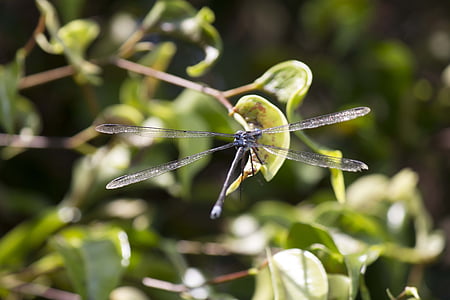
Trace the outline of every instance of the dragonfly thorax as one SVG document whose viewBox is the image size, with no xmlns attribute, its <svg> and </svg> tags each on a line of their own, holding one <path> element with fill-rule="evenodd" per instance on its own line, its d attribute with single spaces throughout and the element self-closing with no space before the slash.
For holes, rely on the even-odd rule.
<svg viewBox="0 0 450 300">
<path fill-rule="evenodd" d="M 234 136 L 234 145 L 237 147 L 242 147 L 247 149 L 251 148 L 255 145 L 257 140 L 261 137 L 262 133 L 260 129 L 255 129 L 257 130 L 249 131 L 237 131 Z"/>
</svg>

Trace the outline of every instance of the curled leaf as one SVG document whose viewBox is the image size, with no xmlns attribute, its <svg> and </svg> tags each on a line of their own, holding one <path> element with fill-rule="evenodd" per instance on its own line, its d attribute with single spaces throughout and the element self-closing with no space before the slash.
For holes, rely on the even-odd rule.
<svg viewBox="0 0 450 300">
<path fill-rule="evenodd" d="M 36 41 L 41 48 L 45 51 L 52 54 L 64 54 L 69 62 L 77 71 L 77 79 L 82 82 L 100 83 L 100 79 L 96 75 L 100 72 L 100 68 L 85 59 L 85 52 L 87 48 L 98 35 L 100 31 L 98 26 L 95 22 L 87 20 L 75 20 L 66 24 L 65 26 L 60 27 L 56 12 L 51 3 L 46 0 L 36 0 L 37 5 L 41 12 L 45 17 L 46 27 L 50 36 L 49 41 L 43 33 L 36 36 Z"/>
<path fill-rule="evenodd" d="M 205 7 L 197 12 L 194 7 L 186 1 L 182 0 L 158 0 L 155 4 L 151 11 L 147 15 L 144 20 L 141 29 L 132 36 L 122 48 L 122 53 L 126 54 L 130 49 L 130 44 L 134 44 L 142 38 L 145 33 L 149 33 L 156 32 L 180 38 L 196 45 L 203 49 L 205 56 L 203 60 L 198 63 L 187 68 L 187 72 L 190 76 L 197 77 L 203 75 L 215 62 L 218 58 L 222 49 L 222 41 L 217 31 L 211 24 L 215 18 L 214 14 L 209 8 Z"/>
<path fill-rule="evenodd" d="M 265 72 L 262 76 L 255 80 L 256 84 L 265 91 L 276 95 L 279 101 L 287 104 L 286 110 L 289 118 L 293 115 L 294 110 L 301 104 L 303 99 L 308 91 L 312 81 L 312 73 L 309 67 L 302 62 L 296 60 L 292 60 L 277 64 Z"/>
<path fill-rule="evenodd" d="M 283 113 L 274 105 L 264 98 L 256 95 L 248 95 L 241 98 L 237 103 L 233 110 L 238 114 L 234 114 L 235 119 L 247 130 L 252 130 L 257 128 L 261 129 L 284 125 L 286 125 L 287 121 Z M 253 154 L 244 169 L 243 174 L 227 189 L 227 194 L 235 190 L 246 177 L 251 176 L 260 170 L 267 181 L 270 181 L 278 171 L 285 159 L 284 157 L 272 155 L 262 149 L 258 149 L 258 157 Z M 290 136 L 289 132 L 275 133 L 277 134 L 264 135 L 257 141 L 260 143 L 285 148 L 289 148 L 290 142 Z"/>
</svg>

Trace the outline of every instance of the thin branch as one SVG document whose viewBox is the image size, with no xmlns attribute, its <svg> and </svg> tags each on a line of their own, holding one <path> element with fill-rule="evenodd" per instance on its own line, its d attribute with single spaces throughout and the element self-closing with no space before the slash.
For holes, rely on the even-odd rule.
<svg viewBox="0 0 450 300">
<path fill-rule="evenodd" d="M 245 270 L 232 273 L 224 275 L 218 276 L 208 281 L 207 284 L 219 284 L 238 279 L 254 275 L 257 273 L 257 269 L 252 268 L 252 269 Z"/>
<path fill-rule="evenodd" d="M 41 15 L 36 26 L 35 30 L 34 30 L 32 35 L 25 45 L 24 48 L 27 54 L 29 54 L 34 47 L 36 43 L 36 36 L 43 32 L 45 29 L 45 16 L 43 15 Z"/>
<path fill-rule="evenodd" d="M 49 287 L 44 285 L 33 283 L 27 283 L 16 280 L 9 282 L 2 282 L 2 285 L 6 285 L 6 288 L 11 290 L 17 293 L 42 297 L 47 299 L 56 300 L 81 300 L 81 297 L 77 294 Z"/>
<path fill-rule="evenodd" d="M 148 67 L 139 64 L 120 58 L 114 60 L 114 64 L 119 67 L 130 71 L 159 79 L 163 81 L 167 82 L 190 89 L 195 90 L 214 97 L 223 105 L 226 107 L 229 113 L 233 113 L 233 106 L 223 94 L 222 92 L 218 90 L 177 76 L 167 73 Z"/>
<path fill-rule="evenodd" d="M 78 150 L 82 153 L 92 153 L 96 149 L 85 142 L 97 136 L 97 132 L 91 127 L 88 128 L 71 137 L 49 137 L 43 136 L 21 135 L 8 134 L 0 133 L 0 146 L 4 146 L 20 148 L 48 149 L 49 148 Z"/>
<path fill-rule="evenodd" d="M 4 134 L 0 134 L 0 146 L 5 146 L 21 148 L 34 148 L 38 149 L 57 148 L 63 148 L 72 149 L 71 145 L 70 138 L 47 137 L 45 136 L 28 136 L 22 135 Z"/>
<path fill-rule="evenodd" d="M 70 76 L 75 73 L 75 69 L 70 65 L 65 66 L 46 71 L 27 76 L 22 78 L 19 84 L 19 89 L 24 89 L 52 81 Z"/>
<path fill-rule="evenodd" d="M 181 284 L 174 284 L 170 282 L 165 281 L 152 278 L 148 277 L 144 277 L 146 278 L 143 278 L 142 282 L 145 286 L 173 292 L 181 293 L 182 292 L 186 292 L 189 290 L 185 285 Z"/>
</svg>

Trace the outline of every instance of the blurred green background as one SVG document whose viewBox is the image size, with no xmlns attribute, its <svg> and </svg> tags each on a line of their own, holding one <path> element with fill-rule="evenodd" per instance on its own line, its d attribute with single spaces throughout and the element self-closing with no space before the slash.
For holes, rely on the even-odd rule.
<svg viewBox="0 0 450 300">
<path fill-rule="evenodd" d="M 391 176 L 408 167 L 418 174 L 418 184 L 426 209 L 432 217 L 435 227 L 443 230 L 447 238 L 450 232 L 450 2 L 445 0 L 417 1 L 321 0 L 298 1 L 292 0 L 272 0 L 188 1 L 196 8 L 207 6 L 217 15 L 214 24 L 223 41 L 223 54 L 212 70 L 200 79 L 193 79 L 223 90 L 250 83 L 274 64 L 291 59 L 301 60 L 311 68 L 314 78 L 311 88 L 299 111 L 305 118 L 356 106 L 369 106 L 373 111 L 357 128 L 341 125 L 311 131 L 311 137 L 324 145 L 342 150 L 345 156 L 363 161 L 369 165 L 369 173 L 345 174 L 347 185 L 363 175 L 378 173 Z M 48 208 L 60 204 L 71 188 L 74 164 L 83 156 L 77 151 L 57 149 L 29 149 L 10 158 L 0 159 L 0 231 L 4 234 L 21 222 L 35 217 Z M 146 204 L 154 210 L 154 229 L 159 235 L 179 240 L 202 239 L 219 234 L 227 219 L 213 222 L 208 219 L 209 210 L 218 193 L 224 175 L 232 158 L 231 153 L 219 153 L 196 175 L 185 201 L 160 188 L 133 190 L 123 193 L 129 198 L 153 199 Z M 40 135 L 52 137 L 68 137 L 90 126 L 98 117 L 103 108 L 119 102 L 125 72 L 108 65 L 102 72 L 103 84 L 92 89 L 75 83 L 72 78 L 66 78 L 19 91 L 36 106 L 42 122 Z M 331 193 L 327 171 L 289 162 L 285 164 L 276 178 L 267 184 L 261 177 L 244 182 L 241 192 L 237 192 L 226 201 L 225 215 L 238 215 L 249 209 L 259 200 L 279 200 L 292 204 Z M 103 38 L 110 33 L 113 21 L 122 18 L 139 22 L 153 5 L 154 1 L 96 1 L 66 0 L 53 2 L 59 13 L 62 24 L 77 18 L 90 18 L 101 26 L 100 42 L 93 45 L 89 53 L 91 57 L 102 57 L 114 50 L 114 44 Z M 32 0 L 2 0 L 0 4 L 0 65 L 13 61 L 17 49 L 26 44 L 37 24 L 39 13 Z M 445 251 L 439 260 L 427 269 L 424 281 L 436 299 L 450 299 L 448 288 L 450 281 L 450 255 Z M 203 54 L 195 47 L 176 41 L 178 49 L 167 71 L 186 78 L 185 68 L 201 59 Z M 26 75 L 33 74 L 68 64 L 63 57 L 50 55 L 37 48 L 26 58 Z M 94 201 L 86 202 L 83 211 L 85 223 L 102 217 L 102 208 L 110 199 L 98 191 Z M 171 100 L 178 96 L 182 89 L 162 83 L 154 98 Z M 222 270 L 232 271 L 247 266 L 245 260 L 223 258 Z M 163 152 L 172 153 L 171 159 L 176 157 L 176 150 L 171 143 L 165 143 Z M 105 144 L 106 136 L 92 141 L 95 146 Z M 192 264 L 209 264 L 195 256 Z M 151 36 L 153 43 L 167 39 Z M 230 122 L 223 108 L 224 122 Z M 220 125 L 212 124 L 213 129 Z"/>
</svg>

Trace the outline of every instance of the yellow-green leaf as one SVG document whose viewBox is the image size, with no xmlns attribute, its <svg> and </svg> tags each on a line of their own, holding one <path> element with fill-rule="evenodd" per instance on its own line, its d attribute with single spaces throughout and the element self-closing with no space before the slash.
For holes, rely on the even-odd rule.
<svg viewBox="0 0 450 300">
<path fill-rule="evenodd" d="M 331 175 L 331 182 L 334 193 L 339 203 L 345 203 L 346 201 L 346 195 L 344 177 L 342 170 L 336 169 L 330 169 Z M 342 158 L 342 152 L 339 150 L 327 150 L 321 149 L 320 148 L 319 153 L 330 156 L 338 157 Z"/>
<path fill-rule="evenodd" d="M 264 98 L 256 95 L 248 95 L 242 97 L 237 103 L 233 110 L 238 114 L 234 114 L 235 119 L 247 130 L 252 130 L 257 128 L 261 129 L 274 127 L 288 124 L 284 114 L 274 105 Z M 245 167 L 243 174 L 227 189 L 227 194 L 235 190 L 246 177 L 251 176 L 260 170 L 268 182 L 275 176 L 286 158 L 270 154 L 263 149 L 259 149 L 257 158 L 254 154 Z M 275 134 L 263 135 L 259 140 L 260 143 L 285 148 L 289 148 L 290 142 L 290 136 L 289 132 L 284 132 Z M 260 159 L 264 163 L 260 164 Z"/>
</svg>

